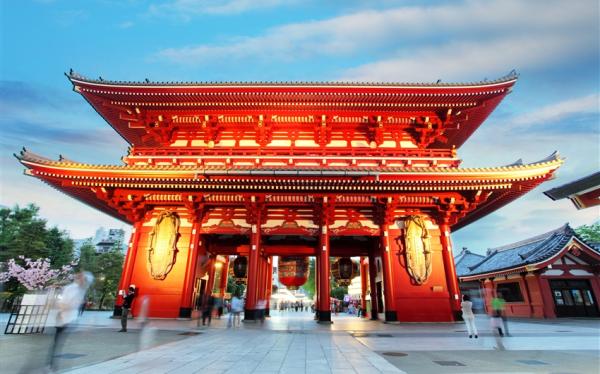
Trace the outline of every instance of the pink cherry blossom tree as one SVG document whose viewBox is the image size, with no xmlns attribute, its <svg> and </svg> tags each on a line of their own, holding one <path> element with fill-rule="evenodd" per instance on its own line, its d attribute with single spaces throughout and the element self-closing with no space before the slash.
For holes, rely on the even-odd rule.
<svg viewBox="0 0 600 374">
<path fill-rule="evenodd" d="M 34 260 L 20 256 L 18 257 L 24 262 L 23 266 L 18 264 L 15 259 L 9 259 L 6 264 L 6 271 L 0 273 L 0 283 L 5 282 L 13 278 L 29 290 L 42 290 L 54 283 L 68 279 L 71 275 L 74 264 L 62 266 L 59 270 L 51 268 L 50 260 L 46 258 Z"/>
</svg>

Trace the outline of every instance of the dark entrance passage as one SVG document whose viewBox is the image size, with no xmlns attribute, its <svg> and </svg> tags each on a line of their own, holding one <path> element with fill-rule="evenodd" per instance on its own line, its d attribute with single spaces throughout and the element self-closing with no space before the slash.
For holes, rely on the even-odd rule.
<svg viewBox="0 0 600 374">
<path fill-rule="evenodd" d="M 595 317 L 600 316 L 594 295 L 588 280 L 550 280 L 550 284 L 555 304 L 558 317 Z"/>
</svg>

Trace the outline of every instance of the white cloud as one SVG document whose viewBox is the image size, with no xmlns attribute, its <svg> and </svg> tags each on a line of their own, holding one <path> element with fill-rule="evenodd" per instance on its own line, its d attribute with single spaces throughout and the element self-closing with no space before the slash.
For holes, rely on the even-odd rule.
<svg viewBox="0 0 600 374">
<path fill-rule="evenodd" d="M 495 78 L 499 75 L 508 73 L 511 68 L 523 69 L 556 64 L 576 55 L 587 53 L 587 47 L 593 42 L 590 37 L 584 37 L 574 40 L 568 35 L 550 33 L 543 35 L 533 35 L 504 37 L 494 40 L 458 42 L 449 43 L 443 46 L 434 46 L 417 49 L 408 56 L 386 59 L 347 70 L 340 80 L 364 81 L 434 81 L 440 78 L 447 80 L 458 80 L 467 78 L 471 76 L 484 76 L 489 73 L 497 75 L 489 78 Z"/>
<path fill-rule="evenodd" d="M 345 72 L 341 78 L 368 80 L 384 80 L 455 79 L 482 69 L 506 72 L 507 67 L 520 67 L 535 64 L 549 64 L 585 53 L 597 52 L 598 22 L 595 11 L 598 7 L 595 1 L 572 2 L 566 10 L 562 1 L 534 1 L 498 0 L 483 2 L 467 1 L 450 5 L 405 7 L 383 10 L 365 10 L 324 20 L 284 25 L 270 29 L 261 35 L 232 37 L 223 44 L 204 44 L 164 49 L 158 52 L 158 56 L 174 63 L 199 64 L 250 57 L 286 60 L 312 58 L 316 56 L 343 57 L 371 56 L 383 59 L 379 62 L 363 65 Z"/>
<path fill-rule="evenodd" d="M 509 122 L 509 127 L 527 127 L 542 123 L 558 121 L 572 115 L 581 114 L 591 114 L 600 112 L 600 95 L 596 93 L 585 96 L 571 99 L 542 107 L 536 110 L 516 117 Z"/>
<path fill-rule="evenodd" d="M 216 15 L 239 14 L 256 9 L 276 7 L 294 2 L 293 0 L 175 0 L 156 5 L 152 5 L 148 8 L 151 15 L 158 16 L 168 16 L 177 18 L 188 22 L 192 17 L 205 14 L 212 15 Z"/>
</svg>

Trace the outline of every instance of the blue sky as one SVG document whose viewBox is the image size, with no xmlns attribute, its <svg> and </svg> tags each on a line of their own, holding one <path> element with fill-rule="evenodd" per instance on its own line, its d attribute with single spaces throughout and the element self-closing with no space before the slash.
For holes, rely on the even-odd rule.
<svg viewBox="0 0 600 374">
<path fill-rule="evenodd" d="M 23 176 L 21 167 L 12 155 L 24 146 L 36 153 L 52 157 L 60 155 L 83 162 L 116 164 L 128 147 L 72 88 L 62 73 L 72 68 L 83 75 L 115 80 L 188 81 L 265 81 L 320 80 L 423 82 L 460 82 L 499 78 L 515 68 L 521 75 L 515 89 L 459 151 L 464 167 L 508 165 L 521 157 L 526 163 L 539 160 L 558 150 L 567 161 L 554 179 L 510 205 L 453 234 L 454 245 L 478 251 L 526 238 L 570 222 L 574 226 L 592 223 L 599 218 L 599 209 L 576 210 L 569 201 L 552 202 L 541 192 L 599 170 L 600 150 L 599 96 L 600 92 L 599 10 L 597 1 L 510 0 L 482 1 L 431 1 L 205 0 L 153 1 L 102 0 L 94 1 L 1 1 L 0 92 L 0 204 L 7 206 L 36 202 L 49 222 L 69 231 L 75 238 L 91 236 L 98 226 L 125 227 L 122 223 L 76 201 L 34 179 Z"/>
</svg>

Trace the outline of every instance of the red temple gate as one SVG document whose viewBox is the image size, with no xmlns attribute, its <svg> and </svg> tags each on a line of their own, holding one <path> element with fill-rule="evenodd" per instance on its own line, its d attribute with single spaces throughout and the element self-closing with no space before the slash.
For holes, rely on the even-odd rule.
<svg viewBox="0 0 600 374">
<path fill-rule="evenodd" d="M 452 321 L 459 311 L 459 293 L 449 234 L 519 197 L 552 176 L 562 161 L 556 154 L 540 162 L 488 168 L 460 168 L 456 151 L 512 89 L 517 77 L 513 75 L 489 82 L 466 84 L 226 83 L 156 83 L 96 81 L 72 73 L 68 76 L 74 87 L 131 146 L 122 166 L 82 164 L 65 159 L 54 161 L 24 150 L 17 158 L 27 167 L 27 173 L 108 214 L 134 225 L 119 288 L 135 283 L 141 295 L 152 296 L 151 317 L 191 317 L 195 295 L 214 288 L 216 256 L 248 256 L 245 319 L 256 319 L 258 299 L 269 299 L 271 290 L 272 256 L 316 256 L 318 320 L 330 322 L 329 287 L 331 257 L 361 256 L 364 294 L 369 283 L 374 317 L 380 312 L 387 321 Z M 120 313 L 120 299 L 114 311 Z"/>
</svg>

